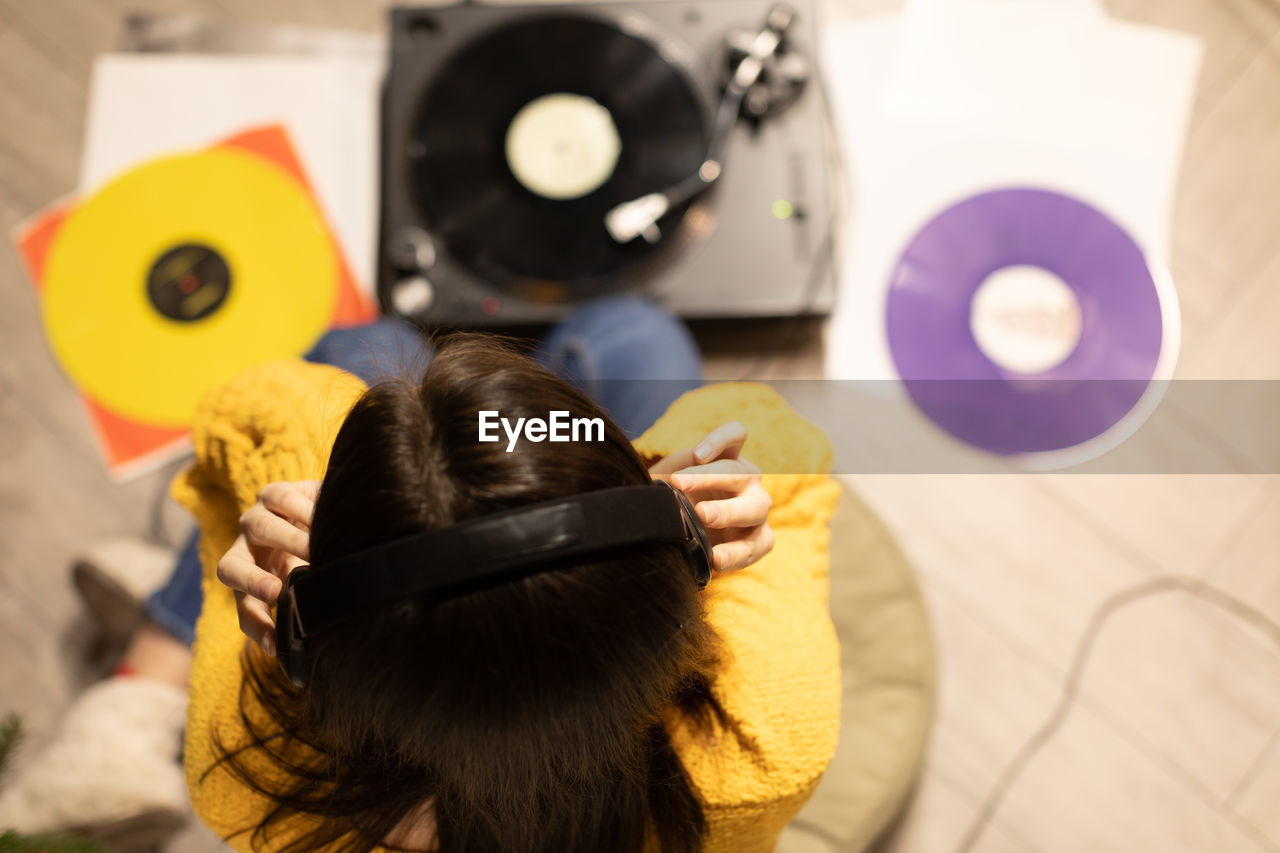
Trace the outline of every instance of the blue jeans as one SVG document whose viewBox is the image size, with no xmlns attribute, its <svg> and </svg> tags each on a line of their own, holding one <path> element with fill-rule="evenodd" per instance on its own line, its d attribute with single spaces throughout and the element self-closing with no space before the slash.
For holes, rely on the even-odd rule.
<svg viewBox="0 0 1280 853">
<path fill-rule="evenodd" d="M 697 348 L 684 325 L 645 300 L 625 296 L 607 298 L 583 305 L 550 331 L 534 355 L 539 362 L 591 396 L 633 439 L 653 424 L 680 394 L 702 384 L 701 364 Z M 424 346 L 424 340 L 414 328 L 395 318 L 384 317 L 365 327 L 329 331 L 305 357 L 310 361 L 336 365 L 371 383 L 399 366 L 408 365 Z M 188 538 L 168 583 L 149 597 L 145 610 L 152 621 L 189 645 L 194 641 L 195 624 L 203 604 L 198 531 Z"/>
</svg>

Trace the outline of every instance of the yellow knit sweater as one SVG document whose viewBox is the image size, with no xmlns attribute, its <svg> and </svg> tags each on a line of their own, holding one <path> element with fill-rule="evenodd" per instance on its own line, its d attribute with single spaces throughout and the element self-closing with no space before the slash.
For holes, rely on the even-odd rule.
<svg viewBox="0 0 1280 853">
<path fill-rule="evenodd" d="M 744 453 L 766 471 L 784 471 L 762 478 L 775 504 L 769 519 L 777 535 L 773 552 L 746 570 L 716 577 L 705 592 L 710 619 L 725 645 L 724 663 L 712 687 L 730 722 L 711 745 L 692 736 L 679 719 L 669 722 L 672 741 L 689 772 L 708 819 L 707 851 L 742 853 L 773 850 L 778 835 L 812 793 L 835 749 L 840 708 L 840 672 L 837 640 L 827 610 L 828 522 L 837 501 L 838 487 L 828 476 L 831 451 L 826 438 L 767 387 L 747 384 L 713 385 L 684 395 L 634 445 L 648 459 L 693 446 L 711 429 L 733 418 L 747 425 L 749 437 Z M 256 826 L 268 803 L 215 763 L 214 731 L 230 746 L 245 739 L 240 716 L 241 653 L 244 647 L 231 592 L 213 576 L 216 563 L 238 534 L 238 518 L 268 481 L 321 478 L 337 428 L 364 386 L 357 378 L 335 368 L 290 359 L 258 366 L 205 398 L 192 431 L 197 461 L 173 483 L 173 496 L 195 515 L 202 533 L 204 607 L 197 628 L 185 745 L 185 767 L 194 811 L 223 837 Z M 250 832 L 230 838 L 235 850 L 250 850 Z"/>
</svg>

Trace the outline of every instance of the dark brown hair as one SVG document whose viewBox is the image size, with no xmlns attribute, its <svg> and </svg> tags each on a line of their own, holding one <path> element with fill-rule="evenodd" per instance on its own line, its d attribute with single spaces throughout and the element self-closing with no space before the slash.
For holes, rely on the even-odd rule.
<svg viewBox="0 0 1280 853">
<path fill-rule="evenodd" d="M 307 689 L 294 690 L 271 660 L 256 652 L 245 654 L 240 710 L 250 741 L 229 748 L 217 741 L 221 763 L 275 804 L 251 832 L 255 848 L 369 850 L 430 798 L 440 851 L 556 852 L 640 851 L 651 834 L 666 852 L 690 853 L 700 848 L 707 824 L 686 772 L 670 741 L 661 716 L 673 706 L 709 735 L 720 712 L 709 690 L 715 644 L 690 569 L 675 546 L 656 545 L 599 554 L 525 578 L 442 599 L 413 598 L 361 613 L 311 640 Z M 647 469 L 620 429 L 590 399 L 503 344 L 474 336 L 458 336 L 440 345 L 420 385 L 404 381 L 376 384 L 358 400 L 338 433 L 316 506 L 311 535 L 311 559 L 318 565 L 391 539 L 536 501 L 650 480 Z M 553 409 L 606 420 L 604 442 L 567 444 L 521 442 L 508 454 L 505 443 L 478 443 L 478 411 L 497 409 L 504 418 L 547 417 Z M 253 711 L 255 701 L 269 710 L 269 721 Z"/>
</svg>

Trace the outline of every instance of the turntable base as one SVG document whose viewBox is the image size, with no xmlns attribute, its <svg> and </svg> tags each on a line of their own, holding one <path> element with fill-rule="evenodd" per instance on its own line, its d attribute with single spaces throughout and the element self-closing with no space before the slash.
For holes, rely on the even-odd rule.
<svg viewBox="0 0 1280 853">
<path fill-rule="evenodd" d="M 834 298 L 830 132 L 819 81 L 814 78 L 785 110 L 757 121 L 739 120 L 729 136 L 723 174 L 710 191 L 669 211 L 648 238 L 621 243 L 604 229 L 604 214 L 616 205 L 663 189 L 699 171 L 721 97 L 731 33 L 758 29 L 773 4 L 756 0 L 712 0 L 569 6 L 462 6 L 392 10 L 392 61 L 384 90 L 379 290 L 384 309 L 427 325 L 464 328 L 552 323 L 584 299 L 621 290 L 637 290 L 684 318 L 755 317 L 826 314 Z M 799 56 L 813 56 L 816 10 L 801 1 L 786 47 Z"/>
</svg>

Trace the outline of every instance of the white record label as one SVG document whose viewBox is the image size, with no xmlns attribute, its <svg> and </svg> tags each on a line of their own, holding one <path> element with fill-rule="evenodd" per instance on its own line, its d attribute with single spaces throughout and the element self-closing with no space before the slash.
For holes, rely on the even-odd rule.
<svg viewBox="0 0 1280 853">
<path fill-rule="evenodd" d="M 508 128 L 505 144 L 507 162 L 513 174 L 530 191 L 550 199 L 565 200 L 582 197 L 596 190 L 607 181 L 615 169 L 621 150 L 621 139 L 609 111 L 593 99 L 582 95 L 566 93 L 553 93 L 533 99 L 518 112 Z"/>
<path fill-rule="evenodd" d="M 1045 269 L 1029 265 L 1015 265 L 996 270 L 981 284 L 973 296 L 970 321 L 975 340 L 983 353 L 1002 369 L 1023 374 L 1037 374 L 1051 369 L 1064 361 L 1075 349 L 1081 337 L 1081 310 L 1074 291 L 1062 279 Z"/>
</svg>

